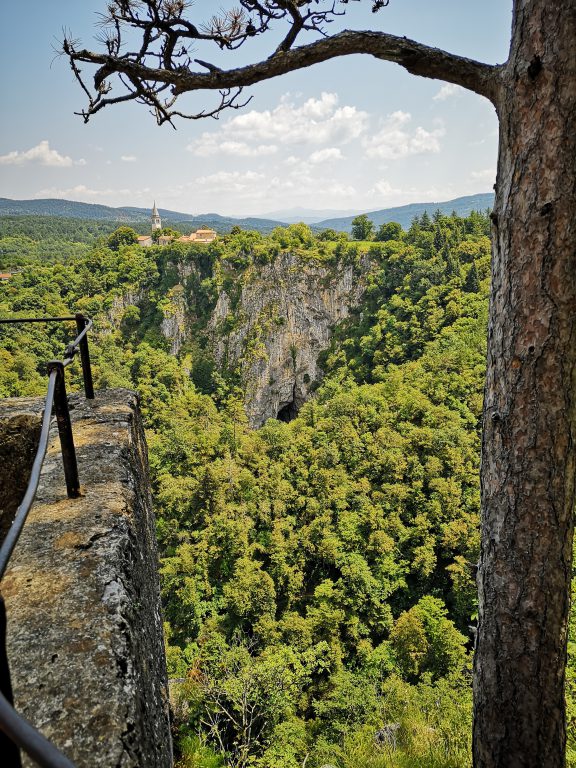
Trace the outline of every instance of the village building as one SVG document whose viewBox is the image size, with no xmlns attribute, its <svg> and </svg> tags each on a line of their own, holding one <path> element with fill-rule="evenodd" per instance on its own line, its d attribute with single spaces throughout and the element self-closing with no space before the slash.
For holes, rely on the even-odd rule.
<svg viewBox="0 0 576 768">
<path fill-rule="evenodd" d="M 217 237 L 217 232 L 208 228 L 201 228 L 190 234 L 176 238 L 169 235 L 160 235 L 157 239 L 157 244 L 161 246 L 167 245 L 173 242 L 184 243 L 212 243 Z M 151 218 L 152 220 L 152 233 L 149 235 L 139 235 L 137 239 L 138 244 L 142 247 L 148 247 L 154 245 L 155 241 L 153 237 L 154 232 L 161 231 L 162 227 L 161 218 L 154 200 Z"/>
<path fill-rule="evenodd" d="M 176 242 L 181 242 L 186 243 L 190 242 L 209 243 L 216 239 L 217 235 L 216 231 L 211 229 L 203 228 L 204 229 L 199 229 L 187 236 L 183 236 L 176 239 Z"/>
<path fill-rule="evenodd" d="M 161 219 L 158 211 L 156 205 L 155 200 L 154 202 L 152 213 L 152 232 L 162 229 Z"/>
<path fill-rule="evenodd" d="M 17 269 L 13 269 L 10 271 L 0 272 L 0 282 L 8 282 L 16 275 L 22 273 L 22 267 Z"/>
</svg>

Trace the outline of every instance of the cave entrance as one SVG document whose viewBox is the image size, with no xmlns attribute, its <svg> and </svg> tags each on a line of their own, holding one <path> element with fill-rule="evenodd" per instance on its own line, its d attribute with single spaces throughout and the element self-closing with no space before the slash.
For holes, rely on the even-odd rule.
<svg viewBox="0 0 576 768">
<path fill-rule="evenodd" d="M 282 421 L 287 423 L 293 420 L 297 416 L 299 409 L 298 404 L 293 400 L 281 407 L 277 415 L 277 420 Z"/>
</svg>

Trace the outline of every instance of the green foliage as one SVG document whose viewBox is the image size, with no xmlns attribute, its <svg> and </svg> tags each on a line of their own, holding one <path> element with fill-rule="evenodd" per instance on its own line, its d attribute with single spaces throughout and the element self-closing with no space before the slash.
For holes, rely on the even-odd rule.
<svg viewBox="0 0 576 768">
<path fill-rule="evenodd" d="M 399 669 L 405 678 L 411 681 L 417 680 L 425 673 L 430 674 L 433 680 L 462 670 L 466 662 L 466 638 L 454 626 L 453 622 L 448 619 L 446 609 L 442 601 L 430 595 L 426 595 L 413 607 L 400 615 L 390 634 L 390 644 Z"/>
<path fill-rule="evenodd" d="M 326 241 L 336 242 L 341 241 L 345 242 L 349 239 L 347 233 L 337 231 L 331 228 L 327 228 L 320 231 L 317 236 L 318 241 L 322 242 Z"/>
<path fill-rule="evenodd" d="M 26 255 L 27 243 L 16 246 L 14 257 L 23 259 L 23 270 L 0 288 L 1 313 L 64 314 L 80 310 L 95 317 L 92 351 L 96 386 L 131 386 L 139 389 L 146 423 L 162 560 L 161 571 L 170 676 L 179 678 L 174 705 L 179 734 L 180 768 L 289 768 L 415 766 L 466 766 L 469 762 L 470 709 L 468 628 L 476 609 L 472 563 L 478 558 L 478 512 L 479 420 L 484 369 L 489 252 L 484 214 L 464 219 L 439 215 L 417 218 L 406 234 L 392 224 L 380 229 L 377 243 L 353 244 L 329 233 L 316 237 L 303 223 L 276 229 L 270 237 L 238 229 L 208 246 L 176 244 L 147 248 L 117 242 L 117 251 L 101 243 L 60 263 L 44 264 Z M 367 286 L 362 306 L 335 329 L 332 345 L 323 358 L 325 377 L 317 392 L 290 423 L 270 420 L 258 431 L 248 428 L 234 372 L 215 365 L 208 325 L 219 294 L 225 290 L 230 312 L 215 332 L 225 348 L 226 330 L 244 322 L 238 311 L 241 292 L 263 264 L 271 263 L 287 249 L 304 265 L 313 261 L 334 272 L 349 263 Z M 0 328 L 0 396 L 38 393 L 46 386 L 41 362 L 60 354 L 71 329 L 57 328 L 50 337 L 38 328 Z M 378 732 L 397 723 L 395 745 L 378 741 Z M 171 354 L 166 326 L 182 341 L 177 354 Z M 259 334 L 254 333 L 249 353 L 258 354 Z M 280 323 L 272 309 L 260 323 Z M 71 368 L 72 386 L 79 386 L 78 368 Z"/>
<path fill-rule="evenodd" d="M 97 239 L 108 235 L 120 225 L 116 222 L 76 218 L 57 217 L 42 215 L 24 215 L 20 216 L 0 216 L 0 238 L 21 236 L 37 241 L 49 240 L 58 241 L 63 244 L 73 242 L 77 243 L 94 244 Z"/>
<path fill-rule="evenodd" d="M 314 246 L 314 237 L 310 227 L 303 223 L 291 224 L 287 227 L 277 227 L 271 234 L 271 238 L 279 243 L 280 246 L 285 249 L 300 248 L 310 248 Z"/>
<path fill-rule="evenodd" d="M 360 322 L 354 315 L 339 327 L 334 337 L 332 350 L 325 355 L 325 364 L 330 371 L 342 365 L 359 381 L 377 381 L 390 364 L 401 364 L 421 357 L 425 344 L 438 338 L 442 331 L 457 323 L 468 324 L 477 318 L 477 330 L 473 348 L 477 355 L 477 362 L 469 361 L 476 368 L 483 365 L 486 303 L 490 257 L 490 243 L 486 235 L 464 235 L 464 220 L 443 217 L 435 226 L 441 233 L 439 248 L 435 247 L 431 221 L 426 232 L 417 220 L 402 241 L 390 241 L 373 245 L 369 253 L 375 265 L 368 277 L 368 288 Z M 478 279 L 475 283 L 466 280 L 469 265 L 473 265 Z M 469 375 L 467 368 L 462 375 Z"/>
<path fill-rule="evenodd" d="M 474 260 L 467 273 L 465 282 L 464 283 L 464 290 L 470 293 L 477 293 L 480 289 L 480 278 L 477 266 Z"/>
<path fill-rule="evenodd" d="M 127 226 L 123 226 L 116 229 L 107 239 L 107 244 L 110 249 L 117 252 L 121 246 L 128 245 L 133 245 L 137 243 L 138 236 L 135 230 Z"/>
<path fill-rule="evenodd" d="M 352 236 L 355 240 L 370 240 L 372 236 L 374 228 L 374 224 L 365 213 L 356 217 L 352 221 L 352 226 L 351 230 Z"/>
<path fill-rule="evenodd" d="M 181 738 L 179 742 L 180 758 L 178 765 L 179 768 L 223 768 L 225 765 L 224 758 L 201 741 L 199 737 L 193 734 L 186 733 Z"/>
<path fill-rule="evenodd" d="M 160 237 L 166 237 L 177 238 L 181 236 L 181 232 L 171 227 L 166 226 L 159 229 L 154 230 L 151 235 L 154 242 L 157 243 Z"/>
<path fill-rule="evenodd" d="M 392 240 L 401 240 L 403 232 L 401 225 L 395 222 L 390 222 L 380 225 L 380 226 L 374 237 L 375 240 L 381 242 L 386 242 Z"/>
<path fill-rule="evenodd" d="M 25 236 L 20 235 L 16 236 L 6 236 L 0 237 L 0 267 L 1 271 L 14 269 L 33 262 L 61 262 L 84 256 L 90 251 L 89 246 L 81 242 L 70 242 L 52 238 L 38 240 Z"/>
</svg>

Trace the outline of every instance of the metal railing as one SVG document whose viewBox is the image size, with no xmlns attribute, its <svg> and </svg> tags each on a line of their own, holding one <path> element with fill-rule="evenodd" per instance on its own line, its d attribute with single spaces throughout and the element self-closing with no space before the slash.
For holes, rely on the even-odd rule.
<svg viewBox="0 0 576 768">
<path fill-rule="evenodd" d="M 76 323 L 78 336 L 66 347 L 63 359 L 50 361 L 47 365 L 48 384 L 39 442 L 26 491 L 0 549 L 0 581 L 4 575 L 8 563 L 34 501 L 39 483 L 42 466 L 47 452 L 51 419 L 53 411 L 57 420 L 68 498 L 80 497 L 80 487 L 76 457 L 65 385 L 65 370 L 73 361 L 79 351 L 81 358 L 85 395 L 87 399 L 94 399 L 94 395 L 87 335 L 93 324 L 92 320 L 80 314 L 71 317 L 13 318 L 0 320 L 0 324 L 45 323 L 72 321 Z M 13 696 L 6 647 L 6 613 L 4 601 L 0 594 L 0 752 L 3 768 L 21 768 L 20 748 L 25 751 L 41 768 L 75 768 L 73 763 L 66 757 L 13 708 Z"/>
</svg>

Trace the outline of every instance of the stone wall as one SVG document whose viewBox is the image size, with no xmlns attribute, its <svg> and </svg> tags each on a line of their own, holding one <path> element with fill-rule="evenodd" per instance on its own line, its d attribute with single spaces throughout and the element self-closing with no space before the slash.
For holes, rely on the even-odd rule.
<svg viewBox="0 0 576 768">
<path fill-rule="evenodd" d="M 8 617 L 8 650 L 17 710 L 44 733 L 80 768 L 169 768 L 172 764 L 166 673 L 161 622 L 154 518 L 151 505 L 146 447 L 136 395 L 126 389 L 98 392 L 93 403 L 76 394 L 71 397 L 72 418 L 83 496 L 73 500 L 67 499 L 57 433 L 54 425 L 37 498 L 0 587 L 6 601 Z M 24 460 L 5 464 L 0 472 L 11 474 L 0 486 L 0 507 L 13 514 L 14 499 L 7 489 L 22 486 L 22 476 L 29 472 L 30 445 L 37 439 L 43 403 L 37 399 L 0 400 L 0 442 L 8 452 L 7 438 L 22 433 Z"/>
</svg>

